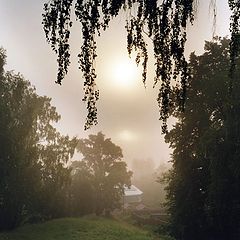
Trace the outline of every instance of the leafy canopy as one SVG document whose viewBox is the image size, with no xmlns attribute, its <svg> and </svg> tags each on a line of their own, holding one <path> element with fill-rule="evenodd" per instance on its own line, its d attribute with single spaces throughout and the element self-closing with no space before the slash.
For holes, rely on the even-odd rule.
<svg viewBox="0 0 240 240">
<path fill-rule="evenodd" d="M 73 155 L 76 144 L 76 140 L 62 135 L 53 127 L 53 123 L 57 122 L 60 118 L 60 116 L 51 104 L 51 99 L 44 96 L 38 96 L 33 86 L 19 74 L 14 74 L 14 72 L 5 72 L 4 67 L 6 60 L 5 51 L 0 48 L 0 167 L 0 229 L 6 229 L 15 227 L 28 218 L 36 214 L 45 217 L 50 217 L 62 215 L 64 205 L 63 201 L 66 187 L 68 185 L 70 176 L 69 171 L 65 166 L 71 156 Z"/>
<path fill-rule="evenodd" d="M 170 145 L 173 150 L 172 161 L 173 167 L 168 177 L 167 195 L 169 210 L 171 214 L 171 223 L 172 232 L 177 239 L 220 239 L 239 239 L 240 235 L 240 211 L 239 207 L 240 203 L 240 179 L 239 146 L 240 136 L 239 131 L 240 127 L 240 111 L 239 107 L 240 103 L 240 86 L 239 81 L 234 81 L 231 89 L 229 74 L 230 57 L 229 50 L 229 40 L 224 38 L 216 38 L 211 42 L 206 42 L 205 47 L 205 51 L 203 55 L 197 56 L 193 53 L 190 58 L 191 77 L 189 82 L 188 93 L 186 101 L 186 107 L 184 113 L 178 113 L 173 109 L 174 116 L 177 117 L 177 122 L 173 128 L 166 136 L 166 140 Z M 239 78 L 239 67 L 235 71 L 235 77 Z M 237 59 L 237 66 L 239 66 L 239 58 Z"/>
<path fill-rule="evenodd" d="M 84 181 L 90 183 L 89 191 L 93 190 L 94 193 L 93 200 L 95 206 L 95 210 L 94 210 L 96 214 L 103 214 L 101 213 L 109 214 L 109 212 L 121 206 L 121 199 L 123 195 L 124 185 L 130 186 L 130 180 L 132 172 L 127 170 L 127 164 L 123 160 L 122 149 L 118 146 L 113 143 L 110 138 L 106 138 L 100 131 L 97 135 L 89 135 L 89 138 L 80 140 L 77 149 L 83 156 L 82 162 L 75 164 L 75 174 L 85 174 Z"/>
</svg>

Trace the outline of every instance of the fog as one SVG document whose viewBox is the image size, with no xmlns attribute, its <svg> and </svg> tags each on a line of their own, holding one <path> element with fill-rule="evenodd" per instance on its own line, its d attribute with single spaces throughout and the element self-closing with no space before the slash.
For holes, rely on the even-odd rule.
<svg viewBox="0 0 240 240">
<path fill-rule="evenodd" d="M 101 131 L 115 143 L 123 149 L 125 160 L 131 165 L 134 159 L 152 159 L 154 166 L 169 162 L 171 151 L 161 135 L 161 126 L 156 99 L 158 90 L 152 88 L 154 68 L 151 56 L 149 61 L 147 89 L 145 89 L 141 81 L 140 71 L 134 76 L 135 80 L 129 85 L 119 85 L 114 76 L 109 74 L 114 66 L 110 65 L 115 61 L 117 66 L 128 58 L 126 47 L 126 35 L 124 27 L 124 17 L 119 17 L 115 19 L 108 30 L 98 40 L 98 58 L 96 64 L 98 77 L 97 82 L 100 93 L 100 100 L 98 104 L 98 118 L 99 124 L 86 131 L 83 130 L 86 116 L 85 106 L 82 102 L 83 95 L 82 84 L 83 80 L 82 73 L 78 70 L 77 55 L 81 43 L 78 23 L 74 25 L 71 40 L 71 65 L 69 72 L 61 87 L 55 84 L 57 66 L 55 57 L 45 39 L 41 24 L 42 8 L 45 0 L 33 1 L 29 0 L 19 1 L 0 1 L 0 45 L 7 50 L 7 69 L 19 72 L 35 86 L 38 94 L 52 98 L 52 104 L 57 107 L 57 111 L 62 115 L 57 127 L 62 133 L 81 138 L 87 137 L 89 134 Z M 211 39 L 213 32 L 210 22 L 212 21 L 211 12 L 209 14 L 209 0 L 199 5 L 196 22 L 194 27 L 189 26 L 189 35 L 186 54 L 194 50 L 200 54 L 203 50 L 204 40 Z M 227 8 L 227 1 L 221 1 L 217 10 L 216 34 L 223 35 L 229 35 L 227 21 L 222 25 L 221 19 L 229 19 L 229 12 Z M 170 127 L 174 121 L 170 120 Z"/>
</svg>

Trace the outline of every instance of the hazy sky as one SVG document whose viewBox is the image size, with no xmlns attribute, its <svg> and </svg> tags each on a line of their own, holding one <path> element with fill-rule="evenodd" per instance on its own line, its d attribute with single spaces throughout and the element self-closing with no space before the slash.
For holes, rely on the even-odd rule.
<svg viewBox="0 0 240 240">
<path fill-rule="evenodd" d="M 98 116 L 99 124 L 88 131 L 83 130 L 86 113 L 85 107 L 81 100 L 83 96 L 82 83 L 82 74 L 78 69 L 76 57 L 81 45 L 81 33 L 79 24 L 74 24 L 71 40 L 72 63 L 68 75 L 61 86 L 55 84 L 57 65 L 55 56 L 46 42 L 41 23 L 42 19 L 41 15 L 43 6 L 46 0 L 0 0 L 0 45 L 7 50 L 7 70 L 13 70 L 20 73 L 36 87 L 38 94 L 45 95 L 52 98 L 52 104 L 57 107 L 57 111 L 61 114 L 62 118 L 57 126 L 62 133 L 72 136 L 85 137 L 89 134 L 94 134 L 101 131 L 115 143 L 122 147 L 126 161 L 130 162 L 135 158 L 152 158 L 156 164 L 169 161 L 170 151 L 161 134 L 161 127 L 156 99 L 157 95 L 157 90 L 152 89 L 152 82 L 154 71 L 153 65 L 150 60 L 147 89 L 142 84 L 139 70 L 134 69 L 133 61 L 129 63 L 126 47 L 126 35 L 124 27 L 124 13 L 119 17 L 115 19 L 108 30 L 102 34 L 98 41 L 98 59 L 96 65 L 98 76 L 97 84 L 100 91 L 100 100 L 98 104 Z M 204 40 L 210 40 L 212 36 L 212 16 L 209 12 L 209 0 L 201 0 L 199 4 L 196 20 L 194 26 L 190 26 L 186 54 L 195 51 L 199 54 L 203 52 Z M 222 36 L 229 35 L 229 10 L 227 6 L 227 0 L 218 0 L 216 33 Z"/>
</svg>

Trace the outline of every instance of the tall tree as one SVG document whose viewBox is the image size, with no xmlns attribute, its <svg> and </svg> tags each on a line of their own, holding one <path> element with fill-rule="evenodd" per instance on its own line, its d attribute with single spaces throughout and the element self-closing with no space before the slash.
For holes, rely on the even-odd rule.
<svg viewBox="0 0 240 240">
<path fill-rule="evenodd" d="M 152 40 L 155 62 L 155 81 L 154 86 L 159 85 L 159 93 L 157 99 L 160 110 L 160 119 L 163 120 L 163 132 L 166 132 L 166 122 L 169 115 L 169 111 L 172 101 L 171 94 L 174 93 L 178 100 L 178 105 L 177 109 L 182 110 L 184 104 L 186 88 L 189 76 L 187 66 L 187 62 L 184 56 L 184 52 L 185 44 L 187 39 L 186 28 L 188 22 L 193 23 L 197 0 L 166 0 L 162 1 L 156 0 L 116 0 L 112 1 L 108 0 L 76 0 L 74 9 L 77 21 L 81 22 L 82 28 L 82 39 L 83 41 L 80 54 L 78 55 L 80 67 L 84 76 L 84 89 L 85 95 L 83 100 L 87 102 L 88 113 L 85 128 L 89 128 L 93 124 L 97 124 L 97 113 L 96 102 L 100 96 L 95 83 L 96 75 L 94 63 L 97 56 L 96 51 L 96 37 L 108 28 L 111 19 L 119 15 L 122 9 L 126 11 L 127 48 L 130 55 L 134 48 L 137 52 L 136 61 L 138 65 L 142 60 L 143 71 L 142 76 L 144 84 L 146 80 L 148 54 L 148 50 L 145 36 Z M 47 40 L 56 54 L 58 59 L 58 73 L 56 82 L 60 84 L 67 73 L 70 62 L 70 48 L 69 44 L 70 30 L 72 24 L 71 15 L 73 0 L 51 0 L 44 5 L 43 24 Z M 239 1 L 233 0 L 228 0 L 229 6 L 232 12 L 230 29 L 232 36 L 230 48 L 231 56 L 231 71 L 234 72 L 236 58 L 239 54 L 240 44 L 240 6 Z M 173 85 L 178 86 L 178 91 L 174 91 Z M 216 5 L 216 0 L 212 0 Z"/>
<path fill-rule="evenodd" d="M 95 211 L 97 215 L 104 213 L 108 215 L 112 210 L 121 206 L 121 199 L 123 195 L 124 185 L 130 185 L 130 180 L 132 173 L 127 170 L 127 164 L 123 161 L 123 157 L 121 148 L 113 143 L 110 138 L 106 138 L 100 131 L 97 135 L 89 135 L 89 138 L 80 140 L 77 148 L 83 156 L 83 161 L 85 166 L 89 171 L 91 175 L 93 190 L 94 188 L 94 195 Z"/>
<path fill-rule="evenodd" d="M 189 82 L 185 113 L 178 114 L 173 108 L 173 114 L 178 120 L 173 129 L 166 135 L 166 139 L 174 150 L 172 160 L 173 164 L 173 168 L 168 176 L 168 204 L 172 220 L 172 231 L 177 239 L 239 239 L 240 235 L 240 220 L 239 216 L 240 212 L 240 201 L 239 188 L 240 184 L 239 171 L 239 156 L 238 145 L 240 140 L 239 127 L 240 111 L 239 113 L 240 95 L 240 87 L 238 81 L 234 81 L 234 86 L 228 83 L 233 81 L 229 76 L 230 55 L 229 52 L 229 40 L 217 38 L 212 42 L 206 42 L 205 47 L 205 52 L 202 56 L 197 56 L 193 53 L 190 58 L 190 64 L 192 77 Z M 239 69 L 236 69 L 235 77 L 239 77 Z"/>
<path fill-rule="evenodd" d="M 65 164 L 73 153 L 76 141 L 64 136 L 57 132 L 52 123 L 57 122 L 60 118 L 56 111 L 55 107 L 51 106 L 50 99 L 46 97 L 42 97 L 37 95 L 34 87 L 19 74 L 14 74 L 14 72 L 5 72 L 4 69 L 6 58 L 4 50 L 0 48 L 0 167 L 0 229 L 12 228 L 19 224 L 24 219 L 34 214 L 45 214 L 45 209 L 54 200 L 55 207 L 59 202 L 56 196 L 67 183 L 69 174 Z M 53 216 L 53 211 L 49 210 L 47 216 Z M 44 204 L 44 197 L 48 205 Z"/>
</svg>

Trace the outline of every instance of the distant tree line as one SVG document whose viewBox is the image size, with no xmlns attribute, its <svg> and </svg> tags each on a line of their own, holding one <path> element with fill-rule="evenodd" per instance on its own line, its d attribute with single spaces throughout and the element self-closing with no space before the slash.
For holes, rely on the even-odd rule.
<svg viewBox="0 0 240 240">
<path fill-rule="evenodd" d="M 34 222 L 53 218 L 83 214 L 91 212 L 95 212 L 99 214 L 108 213 L 118 206 L 123 192 L 123 184 L 130 184 L 131 172 L 127 171 L 126 163 L 122 159 L 122 153 L 121 148 L 113 144 L 110 139 L 105 139 L 103 134 L 92 135 L 89 139 L 81 140 L 60 134 L 53 125 L 60 119 L 60 115 L 56 112 L 56 108 L 51 105 L 51 99 L 37 95 L 35 88 L 19 74 L 4 71 L 4 66 L 6 62 L 6 55 L 4 50 L 0 48 L 0 230 L 11 229 L 25 222 Z M 73 155 L 76 148 L 84 155 L 84 160 L 80 162 L 75 162 L 69 167 L 69 161 Z"/>
<path fill-rule="evenodd" d="M 235 72 L 232 78 L 229 77 L 230 56 L 229 53 L 229 41 L 225 38 L 215 38 L 213 41 L 205 43 L 205 51 L 202 55 L 197 56 L 192 52 L 189 64 L 191 72 L 191 77 L 187 88 L 186 107 L 183 113 L 175 112 L 175 106 L 172 106 L 172 115 L 176 117 L 177 121 L 174 127 L 166 136 L 166 140 L 170 145 L 173 150 L 172 160 L 173 168 L 165 177 L 168 183 L 167 191 L 168 205 L 171 216 L 171 233 L 178 239 L 191 240 L 189 239 L 222 240 L 230 239 L 235 240 L 240 239 L 240 151 L 240 84 L 239 59 L 237 59 Z"/>
</svg>

